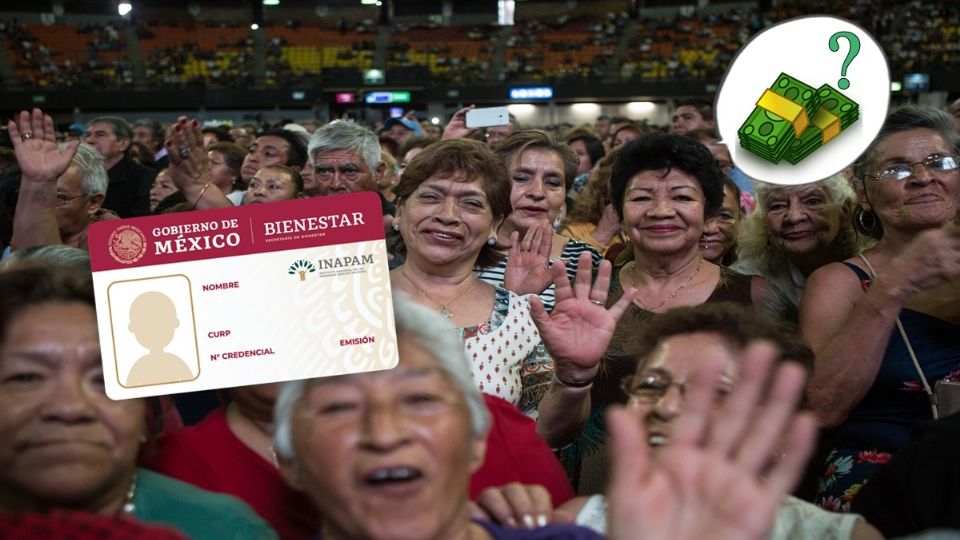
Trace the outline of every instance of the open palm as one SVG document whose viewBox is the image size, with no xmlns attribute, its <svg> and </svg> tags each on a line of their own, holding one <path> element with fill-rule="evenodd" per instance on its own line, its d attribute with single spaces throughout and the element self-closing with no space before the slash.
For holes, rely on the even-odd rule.
<svg viewBox="0 0 960 540">
<path fill-rule="evenodd" d="M 80 142 L 75 140 L 61 148 L 57 141 L 52 118 L 48 115 L 44 115 L 40 109 L 35 108 L 32 112 L 20 111 L 19 122 L 8 121 L 8 129 L 18 163 L 24 178 L 48 181 L 57 178 L 68 168 Z"/>
<path fill-rule="evenodd" d="M 723 405 L 717 406 L 714 397 L 724 363 L 715 358 L 705 359 L 703 369 L 694 380 L 681 415 L 675 420 L 668 444 L 653 454 L 647 443 L 643 420 L 635 410 L 619 409 L 611 411 L 608 417 L 614 460 L 609 498 L 609 539 L 649 539 L 654 540 L 701 538 L 740 540 L 764 538 L 772 528 L 779 503 L 799 478 L 816 436 L 816 423 L 811 413 L 795 413 L 804 384 L 804 371 L 799 365 L 785 365 L 778 370 L 771 385 L 766 384 L 775 355 L 771 346 L 752 346 L 746 354 L 740 380 Z M 774 449 L 784 441 L 789 452 L 778 460 L 771 459 Z M 765 400 L 761 397 L 765 388 L 771 388 Z"/>
<path fill-rule="evenodd" d="M 595 283 L 591 284 L 590 252 L 583 252 L 580 257 L 575 283 L 572 288 L 566 274 L 565 263 L 559 260 L 551 269 L 556 289 L 556 303 L 552 312 L 548 313 L 537 297 L 531 298 L 531 314 L 545 346 L 553 359 L 556 372 L 561 379 L 571 381 L 584 381 L 594 378 L 600 360 L 610 341 L 617 322 L 635 295 L 634 289 L 627 291 L 609 310 L 605 306 L 609 288 L 611 269 L 609 261 L 602 261 Z"/>
<path fill-rule="evenodd" d="M 519 241 L 519 233 L 515 230 L 511 235 L 511 243 L 504 275 L 504 287 L 519 295 L 528 294 L 542 294 L 553 281 L 553 274 L 550 267 L 549 257 L 552 246 L 553 230 L 548 221 L 544 220 L 528 228 L 523 238 Z"/>
</svg>

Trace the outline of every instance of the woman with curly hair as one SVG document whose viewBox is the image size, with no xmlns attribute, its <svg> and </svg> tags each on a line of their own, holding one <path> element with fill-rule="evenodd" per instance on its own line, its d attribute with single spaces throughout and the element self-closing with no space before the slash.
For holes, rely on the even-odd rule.
<svg viewBox="0 0 960 540">
<path fill-rule="evenodd" d="M 782 293 L 783 309 L 789 319 L 796 320 L 798 307 L 807 277 L 819 267 L 851 257 L 862 248 L 867 239 L 859 236 L 854 228 L 852 215 L 856 202 L 855 193 L 845 178 L 839 174 L 821 181 L 797 186 L 782 186 L 756 182 L 757 209 L 742 222 L 738 242 L 738 258 L 732 267 L 737 272 L 764 276 Z"/>
</svg>

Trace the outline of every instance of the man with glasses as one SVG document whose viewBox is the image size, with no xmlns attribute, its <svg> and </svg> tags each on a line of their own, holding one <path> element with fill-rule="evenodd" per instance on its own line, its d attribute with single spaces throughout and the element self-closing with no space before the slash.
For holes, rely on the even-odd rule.
<svg viewBox="0 0 960 540">
<path fill-rule="evenodd" d="M 10 251 L 33 246 L 63 244 L 87 250 L 87 230 L 92 222 L 118 218 L 117 214 L 101 208 L 107 191 L 108 177 L 103 158 L 94 146 L 84 143 L 69 145 L 61 151 L 52 128 L 52 121 L 44 125 L 42 112 L 35 108 L 32 113 L 21 112 L 19 130 L 15 125 L 11 135 L 22 174 L 14 221 Z"/>
</svg>

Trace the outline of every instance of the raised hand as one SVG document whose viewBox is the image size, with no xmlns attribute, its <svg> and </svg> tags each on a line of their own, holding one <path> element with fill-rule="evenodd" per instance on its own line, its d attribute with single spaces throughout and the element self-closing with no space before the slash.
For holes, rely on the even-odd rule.
<svg viewBox="0 0 960 540">
<path fill-rule="evenodd" d="M 519 238 L 519 232 L 515 231 L 511 234 L 511 245 L 509 249 L 507 263 L 504 273 L 504 287 L 517 294 L 540 294 L 549 287 L 553 280 L 553 276 L 549 264 L 549 257 L 552 246 L 553 230 L 549 222 L 544 220 L 528 228 L 521 242 Z"/>
<path fill-rule="evenodd" d="M 210 178 L 210 166 L 207 152 L 203 145 L 203 137 L 199 122 L 195 119 L 189 120 L 185 117 L 179 117 L 176 123 L 172 126 L 169 137 L 165 142 L 169 157 L 171 177 L 179 189 L 186 192 L 185 188 L 197 184 L 204 185 Z"/>
<path fill-rule="evenodd" d="M 19 115 L 19 124 L 13 120 L 8 121 L 8 132 L 25 181 L 37 180 L 45 182 L 55 180 L 68 168 L 80 142 L 73 141 L 60 148 L 57 142 L 53 121 L 49 115 L 44 115 L 40 109 L 34 108 L 31 112 L 21 111 Z"/>
<path fill-rule="evenodd" d="M 474 104 L 461 109 L 456 112 L 445 127 L 441 138 L 444 140 L 468 137 L 476 131 L 475 129 L 466 127 L 466 112 L 474 108 Z"/>
<path fill-rule="evenodd" d="M 545 346 L 553 359 L 556 375 L 561 381 L 579 383 L 591 380 L 596 376 L 599 362 L 610 341 L 617 322 L 637 293 L 631 287 L 609 310 L 605 306 L 610 285 L 611 267 L 610 261 L 601 261 L 596 281 L 591 286 L 592 268 L 590 252 L 580 254 L 575 282 L 572 288 L 566 274 L 565 262 L 561 260 L 552 265 L 551 270 L 554 279 L 556 304 L 552 312 L 548 313 L 539 298 L 531 296 L 530 311 Z"/>
<path fill-rule="evenodd" d="M 780 501 L 796 483 L 814 443 L 817 428 L 812 413 L 796 411 L 804 384 L 804 370 L 798 365 L 786 364 L 778 369 L 771 385 L 767 381 L 774 359 L 774 349 L 768 345 L 754 345 L 746 351 L 738 383 L 723 405 L 718 406 L 714 399 L 724 364 L 720 359 L 708 358 L 688 389 L 683 411 L 675 421 L 668 443 L 653 455 L 648 445 L 643 420 L 635 410 L 612 409 L 608 417 L 614 460 L 609 493 L 608 536 L 611 540 L 709 538 L 719 540 L 765 538 L 772 527 Z M 780 459 L 772 459 L 773 452 L 780 444 L 789 449 Z M 764 398 L 764 388 L 771 388 Z"/>
</svg>

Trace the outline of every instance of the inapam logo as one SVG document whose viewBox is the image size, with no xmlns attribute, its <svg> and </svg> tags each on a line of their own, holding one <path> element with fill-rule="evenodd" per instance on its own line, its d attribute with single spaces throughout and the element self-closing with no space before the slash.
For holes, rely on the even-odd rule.
<svg viewBox="0 0 960 540">
<path fill-rule="evenodd" d="M 288 274 L 293 275 L 298 275 L 300 280 L 301 281 L 305 281 L 307 272 L 311 273 L 316 272 L 316 268 L 311 262 L 301 259 L 292 263 L 288 269 Z"/>
<path fill-rule="evenodd" d="M 114 260 L 122 264 L 132 264 L 140 260 L 146 252 L 146 238 L 142 231 L 136 226 L 124 224 L 119 226 L 113 230 L 108 238 L 108 249 L 109 253 Z"/>
</svg>

